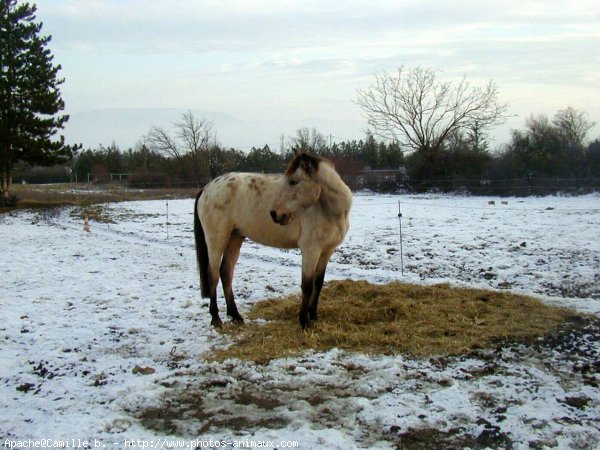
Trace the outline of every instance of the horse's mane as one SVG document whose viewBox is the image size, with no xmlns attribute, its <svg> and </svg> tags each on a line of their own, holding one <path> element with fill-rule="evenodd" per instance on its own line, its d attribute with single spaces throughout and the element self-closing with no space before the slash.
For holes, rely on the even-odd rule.
<svg viewBox="0 0 600 450">
<path fill-rule="evenodd" d="M 300 166 L 302 165 L 305 171 L 309 172 L 313 170 L 317 172 L 321 163 L 325 163 L 329 165 L 335 170 L 335 164 L 330 160 L 326 158 L 319 156 L 315 156 L 302 152 L 299 153 L 298 152 L 292 161 L 291 161 L 286 170 L 285 175 L 290 176 L 297 171 Z"/>
</svg>

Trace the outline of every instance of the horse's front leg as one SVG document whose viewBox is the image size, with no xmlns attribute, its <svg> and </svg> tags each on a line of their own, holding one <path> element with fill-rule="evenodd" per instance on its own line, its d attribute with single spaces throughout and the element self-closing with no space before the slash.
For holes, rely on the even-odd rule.
<svg viewBox="0 0 600 450">
<path fill-rule="evenodd" d="M 317 312 L 319 300 L 324 281 L 327 265 L 334 250 L 327 250 L 322 253 L 317 264 L 315 274 L 315 282 L 314 289 L 310 298 L 308 308 L 310 320 L 315 321 L 319 318 Z"/>
<path fill-rule="evenodd" d="M 299 319 L 302 329 L 306 328 L 310 322 L 309 307 L 310 298 L 314 289 L 314 280 L 313 275 L 305 275 L 303 272 L 302 278 L 302 282 L 301 286 L 302 290 L 302 300 L 299 313 Z"/>
<path fill-rule="evenodd" d="M 299 320 L 302 327 L 304 329 L 309 325 L 310 319 L 309 306 L 313 300 L 313 296 L 317 293 L 316 282 L 316 270 L 319 259 L 320 252 L 310 249 L 302 250 L 302 281 L 301 285 L 302 293 L 302 300 L 299 315 Z"/>
</svg>

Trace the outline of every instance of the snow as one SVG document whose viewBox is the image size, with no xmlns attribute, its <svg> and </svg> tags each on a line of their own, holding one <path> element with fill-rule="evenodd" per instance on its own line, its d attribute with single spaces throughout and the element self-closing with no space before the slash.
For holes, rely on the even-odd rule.
<svg viewBox="0 0 600 450">
<path fill-rule="evenodd" d="M 71 207 L 53 213 L 26 211 L 0 215 L 0 225 L 3 247 L 0 306 L 0 436 L 3 445 L 31 439 L 69 440 L 72 448 L 84 440 L 110 448 L 126 448 L 135 443 L 166 448 L 186 444 L 188 448 L 216 442 L 230 448 L 250 440 L 280 448 L 288 441 L 299 442 L 299 448 L 395 448 L 421 430 L 473 447 L 600 448 L 599 341 L 593 329 L 571 341 L 541 342 L 538 348 L 515 346 L 461 357 L 418 359 L 401 355 L 385 356 L 353 354 L 334 349 L 259 365 L 241 361 L 207 362 L 206 353 L 229 342 L 211 327 L 206 300 L 200 299 L 192 230 L 193 199 L 183 200 L 114 203 L 106 206 L 115 223 L 90 222 L 91 233 L 83 232 L 83 222 Z M 363 193 L 355 195 L 350 232 L 330 263 L 327 279 L 362 279 L 380 283 L 396 280 L 428 284 L 442 282 L 532 294 L 547 302 L 600 316 L 600 197 L 596 194 L 577 197 L 497 198 L 442 195 L 396 196 Z M 247 242 L 237 267 L 234 287 L 242 316 L 257 300 L 299 291 L 299 252 L 266 248 Z M 147 375 L 131 373 L 136 366 L 155 370 Z M 398 215 L 399 201 L 402 214 L 402 259 Z M 574 406 L 570 398 L 583 398 L 582 407 Z M 220 297 L 221 314 L 224 318 L 224 300 Z"/>
</svg>

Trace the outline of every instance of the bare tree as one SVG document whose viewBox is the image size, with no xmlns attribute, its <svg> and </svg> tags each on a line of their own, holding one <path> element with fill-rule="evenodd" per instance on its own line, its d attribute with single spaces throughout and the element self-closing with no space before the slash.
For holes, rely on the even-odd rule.
<svg viewBox="0 0 600 450">
<path fill-rule="evenodd" d="M 586 144 L 588 132 L 592 129 L 595 123 L 588 120 L 585 112 L 578 111 L 572 107 L 567 107 L 566 109 L 560 110 L 556 113 L 552 121 L 553 124 L 557 129 L 563 138 L 567 141 L 570 146 L 583 148 Z"/>
<path fill-rule="evenodd" d="M 142 172 L 145 173 L 148 171 L 148 163 L 150 159 L 151 152 L 148 146 L 148 140 L 147 136 L 144 136 L 135 144 L 134 153 L 138 153 L 142 158 L 141 165 Z"/>
<path fill-rule="evenodd" d="M 211 179 L 215 177 L 218 171 L 218 165 L 215 152 L 218 147 L 216 139 L 216 134 L 213 130 L 214 126 L 212 121 L 196 118 L 190 110 L 181 115 L 180 120 L 174 123 L 174 134 L 160 127 L 152 127 L 146 139 L 151 149 L 164 154 L 177 160 L 177 166 L 181 176 L 197 179 Z"/>
<path fill-rule="evenodd" d="M 214 131 L 214 123 L 205 119 L 197 119 L 190 110 L 186 113 L 182 114 L 181 120 L 175 123 L 178 138 L 182 142 L 189 152 L 196 155 L 200 152 L 207 151 L 216 143 L 216 135 Z"/>
<path fill-rule="evenodd" d="M 172 138 L 167 131 L 162 128 L 154 126 L 151 129 L 149 133 L 145 138 L 152 149 L 171 157 L 180 158 L 182 150 Z"/>
<path fill-rule="evenodd" d="M 327 149 L 327 141 L 323 134 L 315 128 L 310 129 L 305 127 L 297 130 L 295 137 L 290 137 L 291 141 L 292 149 L 296 150 L 307 151 L 319 154 Z"/>
<path fill-rule="evenodd" d="M 359 89 L 357 103 L 363 109 L 369 125 L 381 137 L 398 141 L 405 148 L 410 151 L 423 151 L 427 154 L 437 154 L 448 137 L 458 131 L 471 131 L 476 129 L 479 134 L 484 130 L 505 121 L 508 105 L 499 103 L 497 85 L 491 80 L 483 87 L 471 87 L 465 78 L 456 83 L 437 81 L 437 70 L 420 67 L 408 70 L 401 66 L 394 75 L 386 73 L 376 77 L 375 83 L 365 90 Z"/>
<path fill-rule="evenodd" d="M 283 155 L 285 154 L 285 135 L 282 133 L 280 136 L 280 154 Z"/>
<path fill-rule="evenodd" d="M 174 137 L 166 130 L 160 127 L 152 127 L 147 137 L 148 144 L 157 151 L 169 156 L 180 159 L 184 154 L 191 153 L 195 158 L 208 152 L 212 146 L 216 145 L 216 137 L 213 130 L 214 126 L 213 122 L 205 119 L 197 119 L 191 111 L 183 113 L 180 120 L 174 123 L 175 131 Z"/>
</svg>

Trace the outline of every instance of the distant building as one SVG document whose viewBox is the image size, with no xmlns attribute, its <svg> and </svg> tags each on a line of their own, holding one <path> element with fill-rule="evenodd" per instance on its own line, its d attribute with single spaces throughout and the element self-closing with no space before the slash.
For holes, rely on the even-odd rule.
<svg viewBox="0 0 600 450">
<path fill-rule="evenodd" d="M 379 191 L 393 191 L 407 186 L 408 180 L 408 173 L 405 166 L 402 166 L 396 169 L 389 169 L 375 170 L 365 167 L 361 172 L 357 174 L 355 185 L 357 189 L 371 189 Z"/>
</svg>

